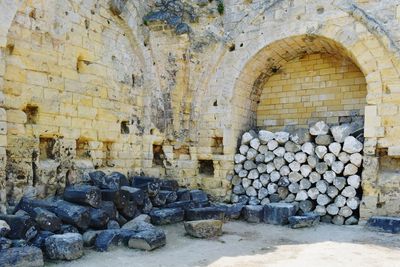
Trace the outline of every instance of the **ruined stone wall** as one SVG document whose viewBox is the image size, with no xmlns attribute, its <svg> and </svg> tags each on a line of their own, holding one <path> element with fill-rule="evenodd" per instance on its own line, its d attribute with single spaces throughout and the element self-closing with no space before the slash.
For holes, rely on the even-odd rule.
<svg viewBox="0 0 400 267">
<path fill-rule="evenodd" d="M 42 196 L 58 192 L 69 179 L 75 180 L 86 168 L 117 169 L 126 173 L 133 172 L 176 178 L 182 185 L 205 188 L 213 196 L 228 198 L 230 184 L 224 179 L 233 170 L 233 159 L 240 133 L 257 126 L 257 108 L 269 83 L 273 84 L 277 70 L 296 64 L 308 55 L 319 53 L 344 58 L 359 69 L 356 79 L 365 79 L 365 94 L 347 95 L 344 100 L 365 106 L 364 113 L 358 105 L 357 110 L 365 115 L 365 137 L 363 185 L 364 195 L 361 205 L 361 217 L 373 214 L 399 214 L 400 208 L 397 203 L 400 198 L 398 169 L 400 120 L 399 106 L 400 102 L 400 1 L 354 0 L 275 0 L 263 1 L 221 0 L 207 1 L 105 0 L 39 1 L 21 0 L 0 2 L 0 124 L 0 203 L 8 201 L 12 205 L 31 185 Z M 347 71 L 342 75 L 354 75 Z"/>
<path fill-rule="evenodd" d="M 56 1 L 50 3 L 25 1 L 18 10 L 8 32 L 6 49 L 4 83 L 3 89 L 7 114 L 7 173 L 6 177 L 9 202 L 18 197 L 30 186 L 35 186 L 41 197 L 56 193 L 66 184 L 65 179 L 74 179 L 73 170 L 80 167 L 91 168 L 113 168 L 128 171 L 140 166 L 143 107 L 144 70 L 140 57 L 134 50 L 130 39 L 119 24 L 119 18 L 115 17 L 108 8 L 106 1 L 85 1 L 81 4 L 73 3 L 69 4 Z"/>
<path fill-rule="evenodd" d="M 334 124 L 342 123 L 353 118 L 362 117 L 364 113 L 365 100 L 366 94 L 366 85 L 364 76 L 360 70 L 349 60 L 338 55 L 324 54 L 312 54 L 291 61 L 284 65 L 275 74 L 271 76 L 263 87 L 260 97 L 260 102 L 257 108 L 257 126 L 261 128 L 267 128 L 271 130 L 279 130 L 284 128 L 297 127 L 308 128 L 309 125 L 320 120 L 326 121 L 327 123 Z"/>
</svg>

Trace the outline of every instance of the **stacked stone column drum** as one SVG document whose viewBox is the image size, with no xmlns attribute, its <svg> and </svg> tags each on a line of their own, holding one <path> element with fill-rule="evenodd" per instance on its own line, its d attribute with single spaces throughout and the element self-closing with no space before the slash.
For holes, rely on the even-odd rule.
<svg viewBox="0 0 400 267">
<path fill-rule="evenodd" d="M 329 127 L 325 122 L 321 121 L 314 124 L 308 129 L 299 129 L 291 133 L 282 131 L 273 133 L 265 130 L 245 132 L 242 136 L 238 153 L 235 157 L 234 175 L 228 177 L 233 185 L 231 202 L 252 205 L 265 205 L 269 203 L 282 202 L 298 204 L 299 214 L 313 211 L 321 216 L 322 221 L 337 224 L 358 224 L 360 199 L 362 194 L 361 185 L 363 138 L 363 125 L 359 122 L 355 122 Z"/>
</svg>

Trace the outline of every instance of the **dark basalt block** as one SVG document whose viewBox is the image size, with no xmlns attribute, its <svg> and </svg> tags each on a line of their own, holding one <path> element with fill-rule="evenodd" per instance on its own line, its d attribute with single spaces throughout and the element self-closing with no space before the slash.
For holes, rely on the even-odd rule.
<svg viewBox="0 0 400 267">
<path fill-rule="evenodd" d="M 201 203 L 208 202 L 208 197 L 206 193 L 204 191 L 200 190 L 192 190 L 190 191 L 191 199 L 194 203 Z"/>
<path fill-rule="evenodd" d="M 184 212 L 182 209 L 178 208 L 166 208 L 168 209 L 163 209 L 153 210 L 150 212 L 151 222 L 156 225 L 162 225 L 175 223 L 183 221 L 184 217 Z"/>
<path fill-rule="evenodd" d="M 132 201 L 133 201 L 138 205 L 143 205 L 144 200 L 145 196 L 145 194 L 143 190 L 142 189 L 128 186 L 122 186 L 121 189 L 128 192 L 130 196 L 129 200 Z"/>
<path fill-rule="evenodd" d="M 126 205 L 121 209 L 119 209 L 119 213 L 123 216 L 128 220 L 130 220 L 134 218 L 137 214 L 138 212 L 137 205 L 132 201 L 128 201 Z"/>
<path fill-rule="evenodd" d="M 178 199 L 176 200 L 181 201 L 190 201 L 191 199 L 191 197 L 190 190 L 186 189 L 178 189 L 177 193 Z"/>
<path fill-rule="evenodd" d="M 290 216 L 288 219 L 289 223 L 291 228 L 295 229 L 300 228 L 311 227 L 316 225 L 319 224 L 320 220 L 320 216 L 318 214 L 310 212 L 311 213 L 304 213 L 303 215 L 299 216 Z"/>
<path fill-rule="evenodd" d="M 52 210 L 51 211 L 55 213 L 64 223 L 70 224 L 76 227 L 81 230 L 85 230 L 88 228 L 90 221 L 90 216 L 89 209 L 86 207 L 81 206 L 70 203 L 65 201 L 59 200 L 54 203 L 55 207 L 51 208 Z"/>
<path fill-rule="evenodd" d="M 37 235 L 31 242 L 32 245 L 41 249 L 44 249 L 45 245 L 45 240 L 50 236 L 54 235 L 54 233 L 47 231 L 42 231 L 37 234 Z"/>
<path fill-rule="evenodd" d="M 231 220 L 235 219 L 239 219 L 242 213 L 242 211 L 245 206 L 245 205 L 241 203 L 231 204 L 220 203 L 216 203 L 211 206 L 216 207 L 224 211 L 226 220 L 227 219 L 231 219 Z"/>
<path fill-rule="evenodd" d="M 8 239 L 4 237 L 0 237 L 0 251 L 3 250 L 10 248 L 12 245 L 12 240 Z"/>
<path fill-rule="evenodd" d="M 191 208 L 195 208 L 195 204 L 191 201 L 190 200 L 188 201 L 180 201 L 166 204 L 164 207 L 167 208 L 180 208 L 184 210 L 191 209 Z"/>
<path fill-rule="evenodd" d="M 131 186 L 134 187 L 139 188 L 143 190 L 148 193 L 149 196 L 156 196 L 158 193 L 160 189 L 160 185 L 161 185 L 160 179 L 152 177 L 140 176 L 135 176 L 132 178 L 132 182 Z"/>
<path fill-rule="evenodd" d="M 103 210 L 108 215 L 110 219 L 115 219 L 117 211 L 115 205 L 112 201 L 102 201 L 99 207 L 99 209 Z"/>
<path fill-rule="evenodd" d="M 295 215 L 297 211 L 297 206 L 293 204 L 285 203 L 271 203 L 264 206 L 264 222 L 272 224 L 281 225 L 285 225 L 289 223 L 288 217 L 295 216 Z"/>
<path fill-rule="evenodd" d="M 136 231 L 125 229 L 115 229 L 111 230 L 104 230 L 97 234 L 96 241 L 94 242 L 94 246 L 96 250 L 102 252 L 107 251 L 113 246 L 127 245 L 131 237 L 132 236 L 137 233 Z"/>
<path fill-rule="evenodd" d="M 5 267 L 38 267 L 44 265 L 42 252 L 39 248 L 32 246 L 27 246 L 23 247 L 19 247 L 11 248 L 4 250 L 0 252 L 0 266 Z"/>
<path fill-rule="evenodd" d="M 153 210 L 153 205 L 149 197 L 146 195 L 144 199 L 144 203 L 140 207 L 142 211 L 142 213 L 148 214 L 147 213 L 151 212 L 152 208 Z"/>
<path fill-rule="evenodd" d="M 63 224 L 60 229 L 57 233 L 59 234 L 74 233 L 79 233 L 79 229 L 74 226 L 66 224 Z"/>
<path fill-rule="evenodd" d="M 68 233 L 66 234 L 49 236 L 45 241 L 45 248 L 46 256 L 51 259 L 58 260 L 74 260 L 80 258 L 83 254 L 83 240 L 81 235 L 77 233 Z"/>
<path fill-rule="evenodd" d="M 209 219 L 224 220 L 225 218 L 225 212 L 219 208 L 215 207 L 203 207 L 201 208 L 195 208 L 186 210 L 186 220 L 192 221 L 193 220 L 205 220 Z"/>
<path fill-rule="evenodd" d="M 156 249 L 165 245 L 166 243 L 166 237 L 164 232 L 160 229 L 156 229 L 152 230 L 147 230 L 139 232 L 131 236 L 128 243 L 128 247 L 131 248 L 144 250 L 148 250 L 148 251 Z"/>
<path fill-rule="evenodd" d="M 39 228 L 45 231 L 56 232 L 60 230 L 62 223 L 61 219 L 58 217 L 53 213 L 43 208 L 37 207 L 32 210 L 32 212 L 28 212 L 29 214 L 34 220 Z"/>
<path fill-rule="evenodd" d="M 372 216 L 367 222 L 367 227 L 385 232 L 392 233 L 400 233 L 400 217 Z"/>
<path fill-rule="evenodd" d="M 101 209 L 91 208 L 89 209 L 90 215 L 90 221 L 89 225 L 91 228 L 98 229 L 104 229 L 107 225 L 110 219 L 109 215 L 103 210 Z"/>
<path fill-rule="evenodd" d="M 257 205 L 258 206 L 250 205 L 246 205 L 243 209 L 243 215 L 244 219 L 248 222 L 255 223 L 259 223 L 263 221 L 264 211 L 264 210 L 263 206 Z"/>
<path fill-rule="evenodd" d="M 0 220 L 4 220 L 10 226 L 10 230 L 7 235 L 8 238 L 13 239 L 24 239 L 29 241 L 35 237 L 37 233 L 37 229 L 36 228 L 35 223 L 31 217 L 26 215 L 1 215 L 0 213 Z"/>
<path fill-rule="evenodd" d="M 160 182 L 160 190 L 172 191 L 176 191 L 175 192 L 179 189 L 179 185 L 177 181 L 176 180 L 168 179 L 161 179 Z"/>
<path fill-rule="evenodd" d="M 95 208 L 98 208 L 100 204 L 101 200 L 101 192 L 99 188 L 94 186 L 86 185 L 76 185 L 72 186 L 69 186 L 65 188 L 63 196 L 64 200 L 74 203 L 84 205 L 88 205 Z"/>
<path fill-rule="evenodd" d="M 123 186 L 129 186 L 129 182 L 127 178 L 124 174 L 117 172 L 113 172 L 110 174 L 105 176 L 105 181 L 107 188 L 112 189 L 119 189 Z"/>
<path fill-rule="evenodd" d="M 165 195 L 165 197 L 162 197 L 166 199 L 166 203 L 172 203 L 176 201 L 178 197 L 176 193 L 176 191 L 164 190 L 160 190 L 158 194 L 159 195 Z"/>
<path fill-rule="evenodd" d="M 111 246 L 117 246 L 121 245 L 122 241 L 119 232 L 116 230 L 105 230 L 100 233 L 97 236 L 94 246 L 96 250 L 102 252 L 107 251 L 109 250 Z"/>
</svg>

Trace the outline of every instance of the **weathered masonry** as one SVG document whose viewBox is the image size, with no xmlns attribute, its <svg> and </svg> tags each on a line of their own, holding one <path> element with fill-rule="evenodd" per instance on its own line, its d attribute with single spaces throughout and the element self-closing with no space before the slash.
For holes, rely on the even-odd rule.
<svg viewBox="0 0 400 267">
<path fill-rule="evenodd" d="M 100 169 L 175 178 L 182 185 L 204 189 L 213 196 L 229 199 L 230 184 L 225 178 L 232 173 L 238 140 L 243 132 L 253 128 L 289 131 L 322 120 L 332 125 L 357 117 L 365 120 L 364 169 L 362 176 L 363 197 L 360 209 L 362 219 L 374 214 L 387 215 L 400 214 L 400 109 L 400 0 L 280 0 L 258 1 L 254 0 L 196 1 L 93 0 L 51 1 L 5 0 L 0 3 L 0 204 L 2 211 L 16 203 L 22 195 L 34 191 L 41 197 L 60 193 L 67 183 L 82 179 L 86 170 Z"/>
</svg>

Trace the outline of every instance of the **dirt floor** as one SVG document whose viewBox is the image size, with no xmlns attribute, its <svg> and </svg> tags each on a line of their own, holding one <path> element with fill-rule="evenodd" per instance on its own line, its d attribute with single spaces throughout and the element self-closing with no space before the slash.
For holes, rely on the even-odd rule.
<svg viewBox="0 0 400 267">
<path fill-rule="evenodd" d="M 323 267 L 337 266 L 341 267 L 348 266 L 364 267 L 377 266 L 381 267 L 392 266 L 400 266 L 400 235 L 396 235 L 369 231 L 360 226 L 337 226 L 329 224 L 322 224 L 314 228 L 300 229 L 295 230 L 284 227 L 265 224 L 251 224 L 243 222 L 229 222 L 224 225 L 224 236 L 211 240 L 202 240 L 189 237 L 185 235 L 183 224 L 179 224 L 163 227 L 167 234 L 167 246 L 151 252 L 143 252 L 121 247 L 115 248 L 108 252 L 101 253 L 90 250 L 85 251 L 85 256 L 76 261 L 64 263 L 51 263 L 47 266 L 101 267 L 138 266 L 154 267 L 169 266 L 173 267 L 188 266 L 238 266 L 242 267 L 263 266 L 273 267 L 278 266 L 292 267 L 313 266 Z"/>
</svg>

